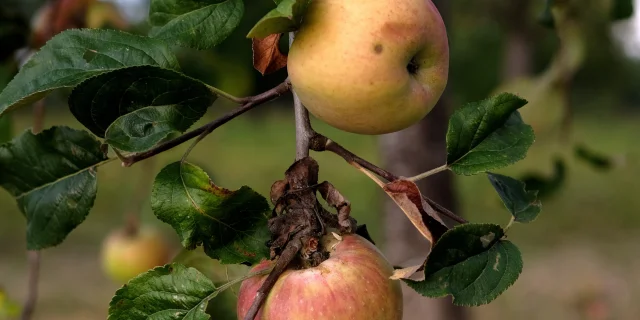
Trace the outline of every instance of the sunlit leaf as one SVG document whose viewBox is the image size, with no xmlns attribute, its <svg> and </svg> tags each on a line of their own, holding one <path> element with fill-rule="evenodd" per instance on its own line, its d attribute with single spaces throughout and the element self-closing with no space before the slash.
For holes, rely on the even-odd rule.
<svg viewBox="0 0 640 320">
<path fill-rule="evenodd" d="M 308 6 L 311 2 L 311 0 L 282 0 L 277 2 L 277 7 L 268 13 L 260 20 L 256 24 L 251 30 L 247 36 L 249 38 L 259 38 L 261 39 L 273 34 L 279 34 L 297 30 L 300 24 Z"/>
<path fill-rule="evenodd" d="M 206 172 L 193 164 L 176 162 L 167 166 L 157 175 L 153 186 L 151 203 L 154 214 L 161 220 L 171 225 L 178 234 L 185 248 L 192 249 L 202 245 L 206 254 L 226 264 L 241 263 L 254 264 L 270 256 L 266 242 L 271 239 L 267 225 L 269 207 L 266 199 L 248 187 L 243 187 L 235 191 L 224 189 L 213 184 Z"/>
<path fill-rule="evenodd" d="M 524 158 L 529 148 L 533 144 L 535 137 L 532 128 L 524 123 L 517 110 L 528 102 L 507 92 L 478 102 L 468 104 L 455 111 L 450 119 L 447 135 L 447 164 L 451 170 L 457 174 L 470 175 L 504 167 L 514 163 Z"/>
<path fill-rule="evenodd" d="M 110 303 L 108 319 L 113 320 L 179 319 L 206 320 L 211 319 L 205 312 L 208 303 L 219 293 L 212 282 L 195 268 L 188 268 L 178 263 L 175 263 L 155 268 L 134 278 L 128 283 L 117 291 Z"/>
</svg>

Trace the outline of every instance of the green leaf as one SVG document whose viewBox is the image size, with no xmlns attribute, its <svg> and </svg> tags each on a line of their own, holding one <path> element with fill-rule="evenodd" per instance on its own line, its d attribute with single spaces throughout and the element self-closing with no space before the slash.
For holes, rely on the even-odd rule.
<svg viewBox="0 0 640 320">
<path fill-rule="evenodd" d="M 557 157 L 554 161 L 554 168 L 551 176 L 548 176 L 537 173 L 527 173 L 519 179 L 524 182 L 528 190 L 533 190 L 537 191 L 537 198 L 541 200 L 550 198 L 560 191 L 566 179 L 566 166 L 564 162 L 561 158 Z"/>
<path fill-rule="evenodd" d="M 455 111 L 450 119 L 447 135 L 447 163 L 450 169 L 457 174 L 470 175 L 504 167 L 514 163 L 524 158 L 529 148 L 533 144 L 535 137 L 531 127 L 523 122 L 517 109 L 525 105 L 527 101 L 509 93 L 504 93 L 482 101 L 468 104 Z"/>
<path fill-rule="evenodd" d="M 633 0 L 613 0 L 611 12 L 611 19 L 614 21 L 627 19 L 633 16 L 634 10 L 634 4 Z"/>
<path fill-rule="evenodd" d="M 216 97 L 205 84 L 175 71 L 153 66 L 140 66 L 120 69 L 99 75 L 83 82 L 74 89 L 69 98 L 69 107 L 76 118 L 87 128 L 99 137 L 106 137 L 106 142 L 122 151 L 137 152 L 146 151 L 171 134 L 184 132 L 206 113 L 207 108 L 215 101 Z"/>
<path fill-rule="evenodd" d="M 0 144 L 2 144 L 11 140 L 12 138 L 12 134 L 13 128 L 11 116 L 7 114 L 3 116 L 0 116 Z"/>
<path fill-rule="evenodd" d="M 27 131 L 10 142 L 0 146 L 0 185 L 16 198 L 20 209 L 27 217 L 27 249 L 38 250 L 60 244 L 73 229 L 83 222 L 93 205 L 97 191 L 96 167 L 109 160 L 101 150 L 99 142 L 86 132 L 64 127 L 54 127 L 35 135 L 31 131 Z"/>
<path fill-rule="evenodd" d="M 464 224 L 453 228 L 444 235 L 436 244 L 428 258 L 425 268 L 425 279 L 421 281 L 409 280 L 404 280 L 409 286 L 422 295 L 435 298 L 449 294 L 453 296 L 453 303 L 457 305 L 474 306 L 485 304 L 494 300 L 516 281 L 522 270 L 523 265 L 521 255 L 517 247 L 507 240 L 501 240 L 505 232 L 498 226 L 487 224 Z"/>
<path fill-rule="evenodd" d="M 277 8 L 273 9 L 257 22 L 247 35 L 248 38 L 264 38 L 272 34 L 279 34 L 297 30 L 301 23 L 307 8 L 311 1 L 312 0 L 281 0 L 277 2 Z"/>
<path fill-rule="evenodd" d="M 581 160 L 590 165 L 592 168 L 605 171 L 611 169 L 614 165 L 614 160 L 604 154 L 595 151 L 591 149 L 584 145 L 577 145 L 574 149 L 574 153 L 577 159 Z"/>
<path fill-rule="evenodd" d="M 39 100 L 51 91 L 56 89 L 73 87 L 89 78 L 108 71 L 125 67 L 141 65 L 156 65 L 164 68 L 179 69 L 177 59 L 165 44 L 158 40 L 126 33 L 121 31 L 102 29 L 76 29 L 63 32 L 57 35 L 44 46 L 24 65 L 16 76 L 0 94 L 0 115 L 14 108 L 27 105 Z"/>
<path fill-rule="evenodd" d="M 555 28 L 555 21 L 554 16 L 552 10 L 552 8 L 555 2 L 555 0 L 546 0 L 545 5 L 541 13 L 538 18 L 538 22 L 542 25 L 548 28 L 553 29 Z"/>
<path fill-rule="evenodd" d="M 162 221 L 171 225 L 177 232 L 185 248 L 193 249 L 202 244 L 207 255 L 226 264 L 234 264 L 241 263 L 254 264 L 270 256 L 266 242 L 271 238 L 267 225 L 269 207 L 266 199 L 248 187 L 243 187 L 236 191 L 227 190 L 214 185 L 207 174 L 200 168 L 192 164 L 176 162 L 165 167 L 156 177 L 152 191 L 151 203 L 154 214 Z"/>
<path fill-rule="evenodd" d="M 499 195 L 505 206 L 511 213 L 517 222 L 526 223 L 534 221 L 541 211 L 541 204 L 537 197 L 538 191 L 527 190 L 524 183 L 516 179 L 503 175 L 492 173 L 487 173 L 489 180 Z"/>
<path fill-rule="evenodd" d="M 175 263 L 155 268 L 134 278 L 116 292 L 109 305 L 109 320 L 183 319 L 211 319 L 205 312 L 207 305 L 219 292 L 208 278 L 194 268 L 188 268 L 180 264 Z"/>
<path fill-rule="evenodd" d="M 172 44 L 199 49 L 209 49 L 219 44 L 231 34 L 239 24 L 244 13 L 244 5 L 242 0 L 227 0 L 223 2 L 208 0 L 151 0 L 149 20 L 153 27 L 149 36 L 167 41 Z"/>
<path fill-rule="evenodd" d="M 261 271 L 249 273 L 217 287 L 203 274 L 195 268 L 185 266 L 179 263 L 173 263 L 161 267 L 157 267 L 136 277 L 117 291 L 110 303 L 108 320 L 137 320 L 172 319 L 207 320 L 211 317 L 205 312 L 210 301 L 226 290 L 249 278 L 268 274 L 273 269 L 269 268 Z"/>
<path fill-rule="evenodd" d="M 125 115 L 117 119 L 107 130 L 105 142 L 117 149 L 129 152 L 141 152 L 149 150 L 169 136 L 175 133 L 180 133 L 185 131 L 202 116 L 206 110 L 205 104 L 201 104 L 194 109 L 180 108 L 184 105 L 169 105 L 154 107 L 146 107 Z M 187 113 L 191 112 L 195 113 L 191 118 L 181 112 Z"/>
</svg>

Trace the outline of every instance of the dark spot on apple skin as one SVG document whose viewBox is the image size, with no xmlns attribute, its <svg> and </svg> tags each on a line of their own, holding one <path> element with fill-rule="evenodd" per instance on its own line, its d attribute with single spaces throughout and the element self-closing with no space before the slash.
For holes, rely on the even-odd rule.
<svg viewBox="0 0 640 320">
<path fill-rule="evenodd" d="M 382 44 L 376 44 L 374 47 L 374 51 L 377 55 L 378 54 L 382 53 L 383 49 L 383 48 Z"/>
</svg>

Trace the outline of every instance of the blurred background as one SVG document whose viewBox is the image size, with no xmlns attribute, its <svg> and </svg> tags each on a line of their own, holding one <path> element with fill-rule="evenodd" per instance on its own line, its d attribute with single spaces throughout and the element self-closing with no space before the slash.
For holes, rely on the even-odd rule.
<svg viewBox="0 0 640 320">
<path fill-rule="evenodd" d="M 444 136 L 449 113 L 457 107 L 504 90 L 518 94 L 531 101 L 522 111 L 525 121 L 533 125 L 538 139 L 525 160 L 498 172 L 520 178 L 540 190 L 544 211 L 534 224 L 513 226 L 508 237 L 520 247 L 524 261 L 523 275 L 509 290 L 489 305 L 472 308 L 452 308 L 448 299 L 429 300 L 406 293 L 406 319 L 637 319 L 640 309 L 640 182 L 640 11 L 640 0 L 635 0 L 636 11 L 633 15 L 616 0 L 570 0 L 564 10 L 547 11 L 550 0 L 458 0 L 436 1 L 447 24 L 451 49 L 450 84 L 439 106 L 421 123 L 400 133 L 376 137 L 340 132 L 312 119 L 315 128 L 357 154 L 400 175 L 411 175 L 445 164 Z M 40 293 L 35 319 L 105 319 L 110 299 L 121 285 L 109 279 L 101 269 L 100 252 L 104 237 L 124 224 L 126 213 L 140 209 L 143 224 L 162 230 L 175 255 L 181 250 L 175 232 L 154 218 L 147 200 L 153 178 L 145 170 L 157 171 L 180 158 L 186 145 L 127 169 L 114 162 L 99 169 L 99 191 L 94 209 L 84 223 L 71 233 L 63 245 L 43 251 Z M 294 128 L 291 96 L 286 96 L 230 122 L 208 137 L 192 152 L 189 160 L 207 170 L 216 184 L 233 190 L 247 184 L 264 195 L 294 160 Z M 401 213 L 391 205 L 386 196 L 373 182 L 332 154 L 313 154 L 320 164 L 320 179 L 330 181 L 351 201 L 354 218 L 367 225 L 374 240 L 395 265 L 405 265 L 426 254 L 424 244 Z M 175 48 L 185 73 L 237 96 L 256 94 L 278 84 L 286 77 L 286 69 L 264 77 L 252 67 L 251 40 L 244 37 L 257 20 L 275 6 L 271 0 L 248 1 L 242 25 L 220 46 L 207 52 Z M 443 172 L 421 184 L 422 191 L 470 221 L 506 224 L 510 217 L 484 175 L 459 177 Z M 6 297 L 20 304 L 26 294 L 25 221 L 11 196 L 0 189 L 0 286 Z M 86 20 L 89 26 L 118 28 L 145 35 L 149 0 L 114 0 L 95 3 Z M 13 33 L 27 32 L 44 0 L 1 0 L 0 23 L 13 19 L 27 24 Z M 59 124 L 81 128 L 67 108 L 64 90 L 47 98 L 45 128 Z M 247 270 L 241 267 L 228 269 L 195 254 L 182 258 L 198 265 L 219 284 Z M 2 40 L 0 48 L 4 62 L 0 67 L 0 89 L 14 75 L 16 67 L 9 52 L 26 45 L 17 35 L 14 42 Z M 209 303 L 215 319 L 234 319 L 234 289 Z M 28 107 L 11 113 L 14 135 L 32 126 L 32 114 Z M 210 121 L 233 106 L 219 100 L 196 126 Z"/>
</svg>

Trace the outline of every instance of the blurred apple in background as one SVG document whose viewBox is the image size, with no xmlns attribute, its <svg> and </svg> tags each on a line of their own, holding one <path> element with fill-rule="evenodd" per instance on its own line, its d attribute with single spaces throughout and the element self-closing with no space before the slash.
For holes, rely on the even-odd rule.
<svg viewBox="0 0 640 320">
<path fill-rule="evenodd" d="M 161 266 L 169 262 L 171 253 L 169 247 L 161 233 L 156 229 L 151 227 L 145 226 L 136 231 L 132 231 L 126 228 L 120 229 L 110 232 L 103 242 L 101 257 L 104 272 L 114 281 L 122 283 L 126 283 L 132 278 L 157 266 Z"/>
</svg>

